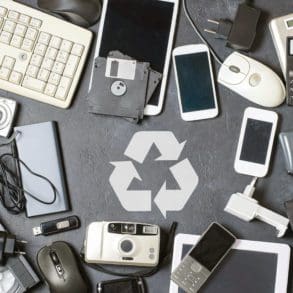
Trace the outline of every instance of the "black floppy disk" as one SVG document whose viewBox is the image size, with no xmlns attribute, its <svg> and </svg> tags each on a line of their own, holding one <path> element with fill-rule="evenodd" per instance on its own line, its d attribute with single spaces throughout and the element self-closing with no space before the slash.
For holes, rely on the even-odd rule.
<svg viewBox="0 0 293 293">
<path fill-rule="evenodd" d="M 108 58 L 97 57 L 95 61 L 94 80 L 95 81 L 91 91 L 88 97 L 89 111 L 90 113 L 124 117 L 133 122 L 137 122 L 144 117 L 144 108 L 154 92 L 161 78 L 161 74 L 151 70 L 149 62 L 139 62 L 117 51 L 110 52 Z"/>
</svg>

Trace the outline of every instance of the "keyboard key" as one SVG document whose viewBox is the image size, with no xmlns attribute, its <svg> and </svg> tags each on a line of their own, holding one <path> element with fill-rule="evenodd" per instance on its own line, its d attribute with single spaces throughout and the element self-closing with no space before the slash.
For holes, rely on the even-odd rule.
<svg viewBox="0 0 293 293">
<path fill-rule="evenodd" d="M 30 64 L 35 66 L 40 67 L 43 60 L 43 57 L 39 55 L 35 54 L 33 54 L 31 59 Z"/>
<path fill-rule="evenodd" d="M 51 35 L 47 33 L 41 32 L 39 38 L 38 42 L 43 44 L 48 45 L 50 41 L 51 37 Z"/>
<path fill-rule="evenodd" d="M 50 43 L 50 47 L 52 47 L 58 49 L 59 49 L 62 41 L 62 39 L 58 37 L 54 36 L 53 36 Z"/>
<path fill-rule="evenodd" d="M 49 96 L 54 97 L 54 96 L 56 92 L 57 88 L 56 86 L 51 84 L 47 84 L 45 89 L 44 93 Z"/>
<path fill-rule="evenodd" d="M 42 21 L 38 19 L 34 18 L 33 17 L 30 21 L 30 25 L 36 28 L 40 28 L 42 24 Z"/>
<path fill-rule="evenodd" d="M 8 80 L 9 78 L 10 73 L 11 71 L 9 69 L 5 68 L 1 67 L 3 68 L 0 68 L 0 79 L 4 80 Z"/>
<path fill-rule="evenodd" d="M 20 14 L 18 12 L 14 11 L 9 11 L 8 16 L 6 16 L 10 19 L 17 21 L 19 17 Z"/>
<path fill-rule="evenodd" d="M 46 83 L 37 79 L 27 76 L 25 76 L 22 86 L 29 89 L 39 92 L 43 92 L 46 85 Z"/>
<path fill-rule="evenodd" d="M 27 29 L 27 27 L 23 25 L 19 24 L 17 24 L 15 30 L 15 32 L 14 33 L 19 36 L 24 37 L 26 33 Z"/>
<path fill-rule="evenodd" d="M 58 51 L 58 50 L 52 47 L 50 47 L 47 49 L 46 56 L 47 58 L 54 59 L 55 61 Z"/>
<path fill-rule="evenodd" d="M 67 96 L 71 83 L 71 79 L 70 79 L 66 77 L 62 77 L 56 93 L 55 98 L 63 100 L 65 100 Z"/>
<path fill-rule="evenodd" d="M 56 73 L 52 72 L 49 77 L 49 81 L 48 81 L 50 84 L 57 85 L 59 84 L 61 77 L 62 76 Z"/>
<path fill-rule="evenodd" d="M 50 74 L 50 71 L 47 70 L 42 68 L 42 70 L 41 68 L 38 75 L 38 79 L 43 81 L 47 82 Z"/>
<path fill-rule="evenodd" d="M 47 46 L 43 44 L 38 43 L 35 48 L 34 53 L 38 54 L 39 55 L 44 56 L 46 52 L 47 48 Z"/>
<path fill-rule="evenodd" d="M 69 55 L 67 52 L 63 51 L 59 51 L 59 52 L 56 59 L 57 62 L 66 63 L 68 59 Z"/>
<path fill-rule="evenodd" d="M 79 44 L 74 44 L 74 45 L 72 49 L 71 54 L 77 55 L 77 56 L 81 57 L 84 50 L 84 46 L 83 46 Z"/>
<path fill-rule="evenodd" d="M 9 44 L 11 40 L 12 36 L 12 34 L 4 31 L 3 30 L 0 36 L 0 42 L 7 44 Z"/>
<path fill-rule="evenodd" d="M 76 70 L 79 63 L 80 58 L 74 55 L 70 55 L 70 56 L 67 62 L 63 75 L 68 77 L 73 78 Z"/>
<path fill-rule="evenodd" d="M 72 48 L 73 44 L 72 42 L 67 40 L 63 40 L 61 44 L 60 50 L 70 53 Z"/>
<path fill-rule="evenodd" d="M 16 59 L 12 58 L 8 56 L 5 56 L 2 64 L 2 67 L 12 70 L 14 66 Z"/>
<path fill-rule="evenodd" d="M 58 74 L 62 75 L 62 74 L 64 70 L 65 65 L 64 64 L 59 62 L 55 62 L 52 69 L 52 72 L 58 73 Z"/>
<path fill-rule="evenodd" d="M 10 76 L 9 81 L 15 84 L 19 85 L 21 83 L 22 75 L 21 73 L 14 71 L 13 70 Z"/>
<path fill-rule="evenodd" d="M 38 32 L 37 30 L 32 28 L 28 28 L 27 32 L 25 37 L 28 39 L 35 41 L 34 40 L 36 39 Z"/>
<path fill-rule="evenodd" d="M 27 70 L 26 73 L 29 77 L 31 77 L 35 78 L 37 76 L 39 69 L 39 68 L 33 65 L 29 65 Z"/>
<path fill-rule="evenodd" d="M 41 67 L 47 70 L 51 71 L 54 64 L 54 60 L 47 58 L 45 58 L 43 62 Z"/>
<path fill-rule="evenodd" d="M 32 51 L 34 43 L 33 41 L 28 39 L 24 39 L 23 43 L 21 47 L 23 50 L 31 52 L 29 51 Z"/>
<path fill-rule="evenodd" d="M 0 7 L 0 16 L 5 16 L 7 12 L 7 9 L 4 7 Z"/>
<path fill-rule="evenodd" d="M 30 19 L 32 19 L 28 16 L 23 14 L 21 14 L 19 18 L 19 22 L 20 22 L 24 24 L 29 24 L 30 23 Z"/>
<path fill-rule="evenodd" d="M 10 44 L 15 47 L 18 48 L 20 48 L 22 44 L 23 40 L 23 38 L 19 36 L 15 35 L 14 34 L 11 40 L 11 43 Z"/>
<path fill-rule="evenodd" d="M 8 20 L 7 21 L 6 20 L 3 28 L 3 31 L 10 32 L 8 33 L 13 33 L 15 29 L 16 25 L 16 23 L 12 21 Z"/>
</svg>

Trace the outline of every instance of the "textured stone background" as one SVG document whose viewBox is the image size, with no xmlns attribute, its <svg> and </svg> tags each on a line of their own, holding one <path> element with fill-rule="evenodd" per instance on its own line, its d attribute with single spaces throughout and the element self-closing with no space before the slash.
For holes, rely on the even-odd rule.
<svg viewBox="0 0 293 293">
<path fill-rule="evenodd" d="M 173 220 L 179 221 L 178 232 L 199 234 L 213 221 L 218 221 L 232 230 L 239 238 L 272 242 L 276 241 L 292 244 L 292 233 L 280 240 L 275 237 L 276 233 L 272 227 L 257 221 L 250 224 L 241 221 L 222 211 L 229 197 L 233 192 L 240 191 L 249 183 L 250 178 L 236 174 L 233 169 L 233 164 L 243 112 L 246 107 L 253 105 L 222 86 L 218 86 L 220 115 L 217 119 L 187 123 L 180 119 L 173 69 L 170 70 L 165 106 L 160 116 L 148 118 L 139 126 L 131 124 L 123 120 L 89 115 L 85 99 L 87 91 L 91 60 L 90 59 L 72 107 L 68 110 L 59 109 L 8 93 L 0 92 L 2 96 L 15 98 L 21 105 L 16 124 L 21 125 L 51 120 L 58 121 L 72 211 L 61 216 L 75 214 L 81 217 L 82 226 L 79 230 L 50 237 L 33 237 L 31 229 L 42 221 L 56 218 L 56 216 L 28 219 L 24 216 L 11 216 L 1 207 L 1 218 L 11 232 L 16 233 L 20 239 L 28 240 L 27 251 L 29 259 L 34 263 L 36 252 L 44 245 L 57 240 L 69 241 L 78 251 L 82 245 L 86 225 L 95 220 L 125 220 L 157 223 L 167 229 Z M 150 213 L 128 213 L 121 206 L 113 192 L 108 180 L 113 168 L 108 162 L 115 160 L 124 160 L 123 153 L 129 141 L 134 133 L 143 130 L 172 130 L 179 141 L 188 140 L 181 158 L 188 157 L 199 175 L 199 185 L 183 212 L 169 213 L 165 220 L 155 205 Z M 285 171 L 280 145 L 276 144 L 269 175 L 259 182 L 255 197 L 265 206 L 284 214 L 283 202 L 293 197 L 293 180 Z M 273 17 L 287 14 L 293 10 L 292 0 L 259 0 L 254 3 L 265 11 L 260 25 L 254 50 L 249 55 L 265 63 L 280 73 L 279 66 L 268 27 L 268 21 Z M 195 17 L 201 30 L 207 25 L 206 18 L 233 18 L 239 1 L 225 0 L 188 0 L 191 14 Z M 165 178 L 172 178 L 168 173 L 168 164 L 153 163 L 156 153 L 152 152 L 143 168 L 139 170 L 143 178 L 144 187 L 152 187 L 154 192 L 158 190 Z M 200 42 L 188 23 L 181 8 L 175 41 L 175 46 Z M 150 293 L 168 293 L 170 266 L 166 266 L 158 274 L 147 280 Z M 280 131 L 293 130 L 292 109 L 284 105 L 275 110 L 280 114 Z M 230 49 L 225 48 L 224 43 L 207 36 L 211 44 L 223 59 L 231 53 Z M 111 278 L 88 268 L 87 271 L 93 286 L 99 281 Z M 48 288 L 43 284 L 32 292 L 48 292 Z M 37 0 L 22 0 L 22 2 L 35 5 Z M 98 27 L 93 27 L 94 32 Z"/>
</svg>

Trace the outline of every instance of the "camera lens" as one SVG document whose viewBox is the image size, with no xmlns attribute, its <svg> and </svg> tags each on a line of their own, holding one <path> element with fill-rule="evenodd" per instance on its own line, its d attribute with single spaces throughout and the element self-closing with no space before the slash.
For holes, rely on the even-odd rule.
<svg viewBox="0 0 293 293">
<path fill-rule="evenodd" d="M 128 253 L 132 251 L 133 247 L 133 243 L 129 240 L 123 240 L 120 245 L 121 251 L 126 252 L 124 253 Z"/>
</svg>

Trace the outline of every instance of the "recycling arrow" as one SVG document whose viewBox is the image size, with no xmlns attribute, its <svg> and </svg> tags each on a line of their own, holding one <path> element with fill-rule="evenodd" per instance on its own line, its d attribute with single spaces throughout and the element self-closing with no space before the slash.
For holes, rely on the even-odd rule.
<svg viewBox="0 0 293 293">
<path fill-rule="evenodd" d="M 194 191 L 198 184 L 198 177 L 191 164 L 188 159 L 184 159 L 184 160 L 171 167 L 170 170 L 174 177 L 177 181 L 180 188 L 179 190 L 166 190 L 166 180 L 155 198 L 154 201 L 162 213 L 165 218 L 166 218 L 167 211 L 178 211 L 182 210 L 190 197 Z"/>
<path fill-rule="evenodd" d="M 131 141 L 128 146 L 124 153 L 128 157 L 140 163 L 143 163 L 147 155 L 153 144 L 155 144 L 161 153 L 161 156 L 156 159 L 156 161 L 171 161 L 178 160 L 185 145 L 186 141 L 179 143 L 175 136 L 174 136 L 173 132 L 167 131 L 142 131 L 134 134 Z"/>
<path fill-rule="evenodd" d="M 149 190 L 128 190 L 129 187 L 134 178 L 135 178 L 141 181 L 142 180 L 137 171 L 135 167 L 131 161 L 120 161 L 116 162 L 110 162 L 115 168 L 109 178 L 110 183 L 120 202 L 125 209 L 129 211 L 151 211 L 151 202 L 152 204 L 151 191 Z"/>
</svg>

